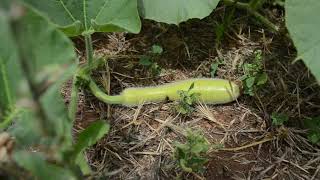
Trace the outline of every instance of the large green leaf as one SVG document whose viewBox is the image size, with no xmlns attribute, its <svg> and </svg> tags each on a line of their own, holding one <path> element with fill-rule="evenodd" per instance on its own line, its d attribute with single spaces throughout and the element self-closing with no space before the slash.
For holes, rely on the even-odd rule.
<svg viewBox="0 0 320 180">
<path fill-rule="evenodd" d="M 46 123 L 58 138 L 68 135 L 68 139 L 71 139 L 71 123 L 68 119 L 67 111 L 60 93 L 62 83 L 72 76 L 75 71 L 75 66 L 69 66 L 74 64 L 75 54 L 72 42 L 64 34 L 59 31 L 57 31 L 55 26 L 42 17 L 35 13 L 28 11 L 27 15 L 20 19 L 16 28 L 17 39 L 19 46 L 21 57 L 23 57 L 24 65 L 35 84 L 39 85 L 38 89 L 42 89 L 40 96 L 41 104 L 49 121 Z"/>
<path fill-rule="evenodd" d="M 81 34 L 82 32 L 92 30 L 100 32 L 127 31 L 137 33 L 140 31 L 141 24 L 137 8 L 137 0 L 66 0 L 21 0 L 31 6 L 40 12 L 45 15 L 56 24 L 64 30 L 64 32 L 70 36 L 75 36 Z"/>
<path fill-rule="evenodd" d="M 29 145 L 37 142 L 42 132 L 38 123 L 38 117 L 31 113 L 34 109 L 29 105 L 31 101 L 26 99 L 31 98 L 29 95 L 35 93 L 39 96 L 40 102 L 48 121 L 42 124 L 49 130 L 51 135 L 55 135 L 56 139 L 51 139 L 51 141 L 64 139 L 65 145 L 71 145 L 71 136 L 72 122 L 68 120 L 67 110 L 60 93 L 61 85 L 75 73 L 76 66 L 74 65 L 75 54 L 72 42 L 61 32 L 57 30 L 55 26 L 42 17 L 31 11 L 26 10 L 26 15 L 20 18 L 15 24 L 15 39 L 11 33 L 11 29 L 5 20 L 4 16 L 0 16 L 1 24 L 0 28 L 2 40 L 0 44 L 0 49 L 2 69 L 7 73 L 7 77 L 0 80 L 0 85 L 6 84 L 5 78 L 9 81 L 10 95 L 16 99 L 25 99 L 16 103 L 16 107 L 28 109 L 24 114 L 14 119 L 18 119 L 10 131 L 17 136 L 22 145 Z M 14 88 L 21 90 L 20 85 L 27 82 L 20 83 L 22 79 L 19 72 L 23 69 L 25 77 L 29 73 L 29 80 L 33 81 L 33 86 L 37 86 L 37 92 L 31 92 L 28 88 L 24 88 L 27 93 L 15 93 Z M 22 67 L 17 65 L 23 64 Z"/>
<path fill-rule="evenodd" d="M 78 179 L 72 174 L 72 172 L 67 169 L 51 164 L 47 163 L 45 159 L 41 154 L 37 153 L 23 151 L 19 151 L 14 153 L 14 158 L 18 165 L 26 169 L 31 172 L 34 177 L 38 179 L 55 180 L 74 180 Z"/>
<path fill-rule="evenodd" d="M 220 0 L 139 0 L 139 9 L 140 13 L 144 18 L 166 23 L 171 24 L 178 24 L 189 19 L 193 18 L 197 18 L 201 19 L 209 15 L 216 7 L 219 1 Z"/>
<path fill-rule="evenodd" d="M 302 59 L 306 65 L 320 83 L 320 36 L 319 32 L 320 26 L 319 19 L 320 13 L 320 0 L 311 0 L 307 1 L 297 0 L 288 0 L 285 2 L 286 14 L 286 24 L 290 34 L 297 49 L 298 55 L 297 59 Z"/>
<path fill-rule="evenodd" d="M 17 89 L 16 83 L 21 77 L 21 71 L 19 65 L 17 61 L 17 53 L 15 45 L 12 39 L 12 35 L 10 31 L 9 24 L 5 15 L 0 13 L 0 40 L 1 38 L 0 45 L 0 112 L 4 113 L 10 110 L 14 104 L 15 98 L 15 92 L 18 88 Z M 1 13 L 1 8 L 0 11 Z"/>
</svg>

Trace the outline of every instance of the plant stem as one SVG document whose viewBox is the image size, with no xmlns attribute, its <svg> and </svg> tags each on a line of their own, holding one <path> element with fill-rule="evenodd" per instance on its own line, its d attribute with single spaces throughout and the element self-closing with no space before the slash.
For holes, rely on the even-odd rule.
<svg viewBox="0 0 320 180">
<path fill-rule="evenodd" d="M 83 37 L 85 37 L 85 41 L 86 53 L 87 63 L 88 61 L 89 66 L 91 66 L 93 61 L 93 50 L 92 39 L 90 34 L 87 34 Z"/>
<path fill-rule="evenodd" d="M 6 116 L 2 122 L 0 124 L 0 130 L 3 130 L 7 128 L 11 123 L 14 119 L 15 118 L 21 113 L 19 112 L 23 112 L 19 109 L 15 109 L 15 110 L 9 112 L 8 116 Z"/>
<path fill-rule="evenodd" d="M 259 21 L 266 25 L 266 27 L 270 29 L 272 31 L 277 33 L 278 31 L 279 33 L 279 27 L 274 24 L 265 17 L 255 10 L 251 8 L 249 4 L 247 3 L 237 2 L 234 0 L 223 0 L 224 4 L 228 6 L 235 5 L 237 8 L 241 9 L 246 10 L 251 14 L 256 17 Z"/>
<path fill-rule="evenodd" d="M 74 75 L 72 83 L 71 95 L 70 100 L 69 108 L 68 112 L 69 118 L 72 122 L 75 120 L 77 111 L 78 100 L 78 96 L 79 88 L 76 84 L 77 79 L 76 76 L 77 75 Z"/>
<path fill-rule="evenodd" d="M 6 111 L 8 111 L 12 110 L 14 105 L 13 104 L 12 96 L 11 94 L 8 80 L 7 71 L 5 68 L 5 65 L 2 63 L 0 63 L 0 72 L 2 80 L 1 80 L 3 83 L 4 88 L 3 90 L 5 95 L 6 101 L 7 104 L 3 106 L 6 106 L 4 107 L 3 107 L 4 112 L 2 113 L 6 114 Z"/>
<path fill-rule="evenodd" d="M 93 59 L 93 50 L 91 34 L 90 33 L 85 33 L 84 36 L 85 40 L 86 54 L 87 61 L 89 65 L 90 66 L 91 66 Z M 87 1 L 83 0 L 83 10 L 82 8 L 84 15 L 84 27 L 86 32 L 90 29 L 89 28 L 87 20 Z"/>
<path fill-rule="evenodd" d="M 96 84 L 92 79 L 90 79 L 89 88 L 95 97 L 97 97 L 97 98 L 105 103 L 110 104 L 122 104 L 123 100 L 123 97 L 120 95 L 114 96 L 110 96 L 103 92 Z"/>
</svg>

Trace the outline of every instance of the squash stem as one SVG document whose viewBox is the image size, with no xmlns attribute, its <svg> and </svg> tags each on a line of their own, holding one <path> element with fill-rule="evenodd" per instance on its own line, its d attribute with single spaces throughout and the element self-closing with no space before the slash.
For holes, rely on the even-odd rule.
<svg viewBox="0 0 320 180">
<path fill-rule="evenodd" d="M 122 104 L 123 102 L 123 96 L 119 95 L 114 96 L 110 96 L 103 92 L 91 78 L 90 80 L 89 87 L 94 96 L 97 97 L 97 98 L 105 103 L 110 104 Z"/>
<path fill-rule="evenodd" d="M 249 13 L 256 17 L 256 19 L 260 21 L 262 23 L 268 28 L 272 31 L 276 33 L 278 33 L 280 29 L 279 28 L 279 27 L 274 24 L 265 17 L 258 12 L 254 9 L 252 9 L 250 5 L 247 3 L 238 2 L 237 0 L 223 0 L 224 4 L 228 6 L 232 6 L 234 5 L 239 9 L 247 10 Z"/>
<path fill-rule="evenodd" d="M 89 68 L 92 64 L 93 60 L 93 50 L 92 39 L 90 34 L 87 34 L 83 37 L 85 37 L 85 43 L 86 51 L 86 55 L 87 61 L 89 65 Z"/>
</svg>

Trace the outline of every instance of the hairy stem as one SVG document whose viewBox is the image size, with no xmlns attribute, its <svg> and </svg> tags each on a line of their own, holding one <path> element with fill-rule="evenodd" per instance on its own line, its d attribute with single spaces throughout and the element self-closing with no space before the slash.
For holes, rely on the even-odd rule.
<svg viewBox="0 0 320 180">
<path fill-rule="evenodd" d="M 78 100 L 78 96 L 79 88 L 76 84 L 77 79 L 75 74 L 75 76 L 73 78 L 71 94 L 69 108 L 68 112 L 69 118 L 72 121 L 74 121 L 76 117 L 77 108 Z"/>
<path fill-rule="evenodd" d="M 261 23 L 265 24 L 267 28 L 274 32 L 279 32 L 279 27 L 274 24 L 265 17 L 258 12 L 254 9 L 252 9 L 250 5 L 247 3 L 238 2 L 234 0 L 223 0 L 224 4 L 230 6 L 230 5 L 234 5 L 238 8 L 241 9 L 246 10 L 251 14 L 257 18 Z"/>
<path fill-rule="evenodd" d="M 88 61 L 89 66 L 91 66 L 93 61 L 93 50 L 92 39 L 90 34 L 87 34 L 83 37 L 85 37 L 85 41 L 86 53 L 87 63 Z"/>
</svg>

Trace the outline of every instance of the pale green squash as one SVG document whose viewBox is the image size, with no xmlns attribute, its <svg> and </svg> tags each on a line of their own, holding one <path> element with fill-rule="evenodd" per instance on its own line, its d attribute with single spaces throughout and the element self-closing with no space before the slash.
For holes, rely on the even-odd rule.
<svg viewBox="0 0 320 180">
<path fill-rule="evenodd" d="M 240 89 L 238 85 L 233 82 L 222 79 L 218 79 L 200 78 L 198 79 L 189 79 L 166 84 L 157 86 L 144 87 L 134 88 L 128 88 L 124 90 L 120 95 L 113 96 L 109 96 L 102 92 L 92 80 L 89 86 L 92 91 L 93 91 L 95 96 L 102 101 L 109 104 L 120 104 L 128 106 L 135 106 L 144 103 L 159 102 L 163 101 L 167 99 L 174 101 L 179 100 L 180 98 L 178 91 L 187 91 L 194 82 L 194 87 L 192 88 L 190 93 L 198 93 L 200 102 L 208 104 L 220 104 L 232 102 L 238 98 L 240 94 Z"/>
</svg>

